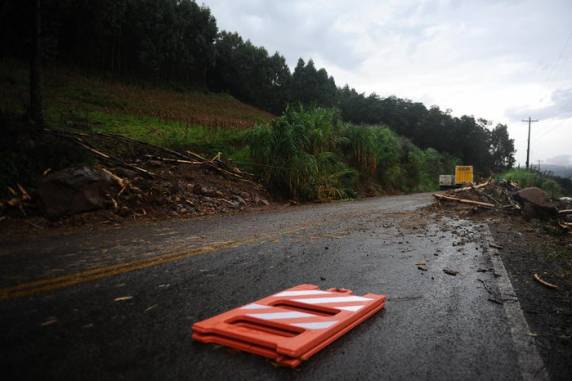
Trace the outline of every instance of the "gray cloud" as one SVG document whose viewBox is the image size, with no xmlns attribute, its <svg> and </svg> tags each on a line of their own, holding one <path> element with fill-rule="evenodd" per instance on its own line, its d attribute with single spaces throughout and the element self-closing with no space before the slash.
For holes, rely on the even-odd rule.
<svg viewBox="0 0 572 381">
<path fill-rule="evenodd" d="M 554 91 L 551 96 L 551 104 L 544 107 L 536 108 L 529 108 L 525 107 L 509 109 L 507 113 L 511 119 L 516 120 L 532 116 L 536 119 L 565 119 L 572 118 L 572 88 L 567 89 L 559 89 Z"/>
<path fill-rule="evenodd" d="M 566 166 L 572 166 L 572 155 L 556 155 L 558 156 L 551 157 L 547 159 L 546 158 L 546 163 L 549 164 L 559 165 Z"/>
</svg>

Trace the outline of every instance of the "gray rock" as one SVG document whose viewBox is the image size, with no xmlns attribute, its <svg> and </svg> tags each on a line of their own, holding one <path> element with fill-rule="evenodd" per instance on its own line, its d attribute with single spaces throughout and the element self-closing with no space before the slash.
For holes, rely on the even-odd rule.
<svg viewBox="0 0 572 381">
<path fill-rule="evenodd" d="M 93 210 L 102 209 L 109 205 L 110 196 L 109 195 L 116 185 L 111 177 L 105 173 L 96 169 L 88 167 L 80 167 L 78 168 L 69 168 L 49 174 L 42 179 L 39 185 L 38 195 L 44 211 L 49 218 L 57 218 Z"/>
</svg>

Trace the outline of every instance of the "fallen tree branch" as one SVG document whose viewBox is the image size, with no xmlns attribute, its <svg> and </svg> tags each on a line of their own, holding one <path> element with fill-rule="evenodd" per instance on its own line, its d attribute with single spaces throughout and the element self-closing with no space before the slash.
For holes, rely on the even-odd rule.
<svg viewBox="0 0 572 381">
<path fill-rule="evenodd" d="M 558 213 L 560 215 L 572 214 L 572 209 L 568 209 L 564 210 L 559 210 Z"/>
<path fill-rule="evenodd" d="M 479 189 L 485 187 L 489 184 L 491 180 L 490 179 L 485 182 L 477 185 L 473 185 L 461 188 L 455 189 L 452 191 L 455 193 L 475 189 Z"/>
<path fill-rule="evenodd" d="M 485 208 L 495 208 L 495 205 L 490 203 L 486 203 L 482 202 L 459 198 L 448 196 L 441 194 L 433 194 L 434 197 L 441 200 L 453 201 L 465 204 L 472 205 Z"/>
<path fill-rule="evenodd" d="M 536 273 L 534 273 L 533 278 L 544 286 L 548 288 L 554 289 L 558 289 L 560 287 L 556 285 L 545 281 Z"/>
<path fill-rule="evenodd" d="M 195 165 L 200 165 L 204 164 L 203 162 L 187 160 L 166 158 L 158 156 L 146 154 L 145 157 L 155 160 L 172 163 L 186 164 Z"/>
<path fill-rule="evenodd" d="M 222 168 L 214 163 L 198 154 L 195 153 L 191 151 L 185 151 L 195 157 L 204 162 L 204 164 L 217 171 L 225 175 L 228 175 L 233 177 L 237 179 L 238 180 L 258 185 L 256 182 L 246 179 L 236 173 L 231 172 Z"/>
<path fill-rule="evenodd" d="M 105 168 L 99 168 L 101 171 L 105 173 L 109 176 L 118 184 L 120 188 L 124 188 L 128 186 L 129 184 L 129 180 L 122 178 L 110 171 L 109 169 Z"/>
<path fill-rule="evenodd" d="M 96 149 L 86 142 L 81 138 L 71 133 L 60 131 L 45 129 L 45 131 L 54 135 L 62 137 L 74 142 L 86 150 L 98 157 L 102 159 L 127 168 L 139 173 L 147 177 L 156 177 L 157 175 L 152 172 L 146 170 L 137 166 L 128 163 L 118 158 L 112 156 L 106 153 L 100 151 Z"/>
<path fill-rule="evenodd" d="M 245 178 L 240 174 L 230 170 L 224 169 L 223 166 L 229 168 L 225 163 L 219 160 L 212 161 L 194 152 L 187 150 L 184 154 L 167 148 L 140 141 L 120 135 L 100 133 L 94 133 L 96 135 L 119 140 L 129 143 L 142 145 L 168 154 L 177 157 L 179 161 L 171 161 L 176 159 L 161 158 L 157 160 L 189 164 L 205 165 L 224 175 L 230 176 L 240 181 L 250 183 L 258 186 L 259 184 L 251 180 Z M 154 173 L 128 163 L 98 150 L 81 138 L 90 135 L 72 132 L 60 131 L 46 129 L 46 131 L 55 135 L 64 137 L 78 144 L 88 151 L 104 160 L 112 161 L 119 165 L 124 166 L 148 177 L 159 176 Z M 193 161 L 198 160 L 199 162 Z"/>
<path fill-rule="evenodd" d="M 228 168 L 228 166 L 219 160 L 215 160 L 218 155 L 212 160 L 210 160 L 199 154 L 188 150 L 184 153 L 179 152 L 168 148 L 158 146 L 148 143 L 140 141 L 121 135 L 117 135 L 101 133 L 97 133 L 97 135 L 120 140 L 130 143 L 143 145 L 156 150 L 161 151 L 174 156 L 181 160 L 177 163 L 198 164 L 193 159 L 198 161 L 224 174 L 230 175 L 242 181 L 248 182 L 253 184 L 257 184 L 256 182 L 246 179 L 241 175 L 220 167 L 224 166 Z M 167 161 L 167 157 L 159 160 Z"/>
<path fill-rule="evenodd" d="M 490 201 L 497 205 L 501 205 L 501 202 L 493 197 L 484 192 L 479 189 L 478 189 L 475 187 L 471 188 L 480 195 L 486 198 Z"/>
<path fill-rule="evenodd" d="M 172 155 L 179 158 L 183 160 L 190 160 L 190 157 L 180 152 L 163 147 L 155 145 L 134 139 L 121 135 L 110 134 L 102 133 L 95 133 L 97 135 L 113 139 L 121 140 L 127 143 L 142 145 L 150 148 L 156 150 Z"/>
</svg>

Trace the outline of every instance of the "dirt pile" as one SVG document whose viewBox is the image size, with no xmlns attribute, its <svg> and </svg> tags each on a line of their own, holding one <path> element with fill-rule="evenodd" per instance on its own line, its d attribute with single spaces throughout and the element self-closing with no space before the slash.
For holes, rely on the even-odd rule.
<svg viewBox="0 0 572 381">
<path fill-rule="evenodd" d="M 29 192 L 20 186 L 11 190 L 13 197 L 8 200 L 0 201 L 0 214 L 3 218 L 24 216 L 47 217 L 46 223 L 51 223 L 55 220 L 60 224 L 70 223 L 74 225 L 100 220 L 112 222 L 120 222 L 126 219 L 174 217 L 185 217 L 234 212 L 249 208 L 269 205 L 267 191 L 249 174 L 245 173 L 223 161 L 220 154 L 210 160 L 194 152 L 180 152 L 147 144 L 121 136 L 105 134 L 91 134 L 54 131 L 45 131 L 79 145 L 95 159 L 93 165 L 74 167 L 55 172 L 46 169 L 36 192 Z"/>
</svg>

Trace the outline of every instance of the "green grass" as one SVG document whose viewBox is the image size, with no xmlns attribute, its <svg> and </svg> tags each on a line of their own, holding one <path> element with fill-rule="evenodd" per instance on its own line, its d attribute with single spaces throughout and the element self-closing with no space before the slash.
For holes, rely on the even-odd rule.
<svg viewBox="0 0 572 381">
<path fill-rule="evenodd" d="M 544 190 L 552 197 L 556 198 L 562 196 L 562 189 L 558 183 L 553 179 L 546 175 L 534 170 L 518 169 L 514 169 L 510 170 L 501 175 L 501 178 L 518 183 L 522 187 L 538 187 Z"/>
<path fill-rule="evenodd" d="M 213 155 L 221 151 L 224 158 L 234 160 L 247 170 L 251 169 L 250 150 L 244 139 L 256 124 L 273 119 L 273 115 L 241 102 L 228 95 L 196 91 L 187 91 L 127 84 L 81 73 L 60 67 L 46 67 L 44 73 L 44 112 L 47 127 L 54 129 L 117 134 L 159 146 L 181 150 L 188 149 L 207 155 Z M 33 150 L 19 141 L 30 142 L 25 130 L 29 124 L 23 116 L 27 113 L 29 92 L 29 67 L 26 62 L 0 59 L 0 133 L 2 162 L 0 166 L 0 196 L 8 186 L 14 186 L 17 182 L 33 188 L 41 173 L 48 168 L 55 170 L 71 165 L 89 163 L 89 156 L 72 144 L 45 136 L 39 140 Z M 114 155 L 113 147 L 107 147 Z"/>
<path fill-rule="evenodd" d="M 214 128 L 197 125 L 192 125 L 169 121 L 164 121 L 150 117 L 139 117 L 127 114 L 114 114 L 96 111 L 87 116 L 91 131 L 98 132 L 116 134 L 125 136 L 148 143 L 173 149 L 200 148 L 209 152 L 216 152 L 241 145 L 249 129 Z"/>
<path fill-rule="evenodd" d="M 191 149 L 207 154 L 222 152 L 225 157 L 249 164 L 249 151 L 244 138 L 256 124 L 270 120 L 275 116 L 241 102 L 229 95 L 195 91 L 187 91 L 128 84 L 92 76 L 60 67 L 49 67 L 45 70 L 44 96 L 46 124 L 49 128 L 99 132 L 117 134 L 156 145 L 174 149 Z M 27 108 L 28 88 L 28 63 L 14 60 L 0 60 L 0 111 L 14 115 L 24 114 Z"/>
<path fill-rule="evenodd" d="M 93 112 L 108 113 L 112 115 L 124 114 L 140 118 L 154 118 L 160 121 L 219 128 L 248 128 L 258 123 L 274 119 L 273 115 L 241 102 L 226 94 L 218 94 L 200 91 L 177 91 L 173 89 L 127 84 L 94 76 L 88 76 L 82 73 L 60 67 L 47 67 L 44 72 L 44 98 L 46 119 L 49 125 L 58 125 L 70 115 L 88 115 Z M 28 64 L 21 61 L 0 59 L 0 110 L 13 113 L 22 113 L 26 111 L 28 95 Z"/>
</svg>

